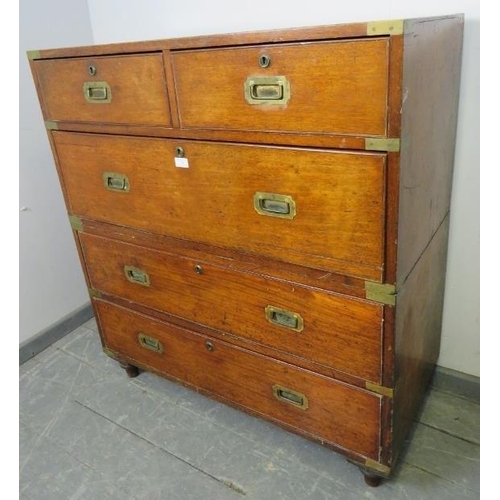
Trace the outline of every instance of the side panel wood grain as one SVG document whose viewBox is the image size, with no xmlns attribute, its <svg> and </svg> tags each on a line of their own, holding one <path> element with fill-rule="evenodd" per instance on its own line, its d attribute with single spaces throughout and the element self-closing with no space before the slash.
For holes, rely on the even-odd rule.
<svg viewBox="0 0 500 500">
<path fill-rule="evenodd" d="M 381 373 L 382 305 L 320 291 L 299 284 L 264 278 L 248 272 L 244 273 L 228 267 L 216 266 L 206 262 L 177 256 L 88 234 L 81 233 L 80 237 L 83 247 L 92 286 L 102 292 L 113 295 L 184 318 L 192 322 L 213 327 L 298 356 L 303 357 L 347 373 L 379 383 Z M 264 313 L 267 305 L 301 315 L 304 329 L 297 331 L 269 322 Z M 131 266 L 147 273 L 151 284 L 147 286 L 130 282 L 124 272 L 125 266 Z"/>
<path fill-rule="evenodd" d="M 393 425 L 393 459 L 396 457 L 410 428 L 439 355 L 441 332 L 449 222 L 449 217 L 447 217 L 399 291 L 396 309 L 395 325 L 396 333 L 395 356 L 395 374 L 396 384 L 394 396 Z"/>
<path fill-rule="evenodd" d="M 398 285 L 402 284 L 449 211 L 454 160 L 460 78 L 463 29 L 463 16 L 436 20 L 414 20 L 405 22 L 403 63 L 402 134 L 401 141 L 400 192 L 397 276 Z"/>
<path fill-rule="evenodd" d="M 388 38 L 282 45 L 265 45 L 252 47 L 173 52 L 172 57 L 182 128 L 200 128 L 260 130 L 384 136 L 386 132 L 387 117 L 388 67 Z M 290 85 L 290 98 L 287 104 L 249 104 L 245 99 L 244 84 L 248 77 L 285 76 Z M 259 67 L 259 57 L 264 54 L 272 60 L 268 68 Z"/>
<path fill-rule="evenodd" d="M 381 280 L 384 251 L 385 177 L 386 153 L 361 153 L 223 144 L 54 132 L 54 139 L 73 213 L 88 218 L 137 228 L 181 238 L 249 252 L 293 263 L 375 280 Z M 254 195 L 259 192 L 291 196 L 296 205 L 296 215 L 292 220 L 258 214 L 254 207 Z M 109 191 L 104 184 L 102 174 L 106 171 L 127 175 L 131 189 L 128 193 Z M 182 146 L 189 168 L 176 168 L 175 163 L 176 146 Z"/>
<path fill-rule="evenodd" d="M 193 386 L 199 387 L 275 420 L 283 422 L 317 437 L 324 441 L 336 444 L 376 460 L 379 455 L 381 397 L 370 392 L 355 388 L 313 373 L 201 335 L 137 314 L 102 301 L 96 300 L 96 305 L 103 331 L 106 346 L 143 365 L 152 367 Z M 308 406 L 305 410 L 275 397 L 272 390 L 275 385 L 303 394 L 307 398 Z M 140 346 L 138 339 L 139 332 L 162 343 L 162 354 Z"/>
</svg>

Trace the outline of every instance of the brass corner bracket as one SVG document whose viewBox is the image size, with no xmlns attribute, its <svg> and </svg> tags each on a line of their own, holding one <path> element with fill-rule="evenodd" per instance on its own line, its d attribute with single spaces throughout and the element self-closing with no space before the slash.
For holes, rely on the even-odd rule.
<svg viewBox="0 0 500 500">
<path fill-rule="evenodd" d="M 369 22 L 367 24 L 367 36 L 394 35 L 399 35 L 403 34 L 404 28 L 404 22 L 401 18 L 396 20 L 388 20 Z"/>
<path fill-rule="evenodd" d="M 400 138 L 365 138 L 365 150 L 381 151 L 394 152 L 400 152 Z"/>
<path fill-rule="evenodd" d="M 390 284 L 377 283 L 368 281 L 365 281 L 365 295 L 366 299 L 372 300 L 378 302 L 389 305 L 394 306 L 396 305 L 396 299 L 397 295 L 395 286 Z"/>
<path fill-rule="evenodd" d="M 82 232 L 83 230 L 83 224 L 81 218 L 75 215 L 69 215 L 69 220 L 71 228 L 76 231 Z"/>
<path fill-rule="evenodd" d="M 391 398 L 393 397 L 394 391 L 392 388 L 382 386 L 378 384 L 372 382 L 366 381 L 365 384 L 366 389 L 381 395 Z"/>
</svg>

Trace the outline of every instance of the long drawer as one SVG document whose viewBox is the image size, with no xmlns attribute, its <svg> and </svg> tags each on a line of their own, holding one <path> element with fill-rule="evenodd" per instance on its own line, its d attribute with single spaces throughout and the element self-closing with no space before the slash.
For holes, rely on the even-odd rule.
<svg viewBox="0 0 500 500">
<path fill-rule="evenodd" d="M 77 215 L 181 238 L 241 250 L 298 264 L 379 281 L 383 273 L 386 153 L 361 153 L 198 142 L 54 132 L 53 137 L 72 212 Z"/>
<path fill-rule="evenodd" d="M 381 397 L 361 389 L 355 388 L 276 360 L 164 323 L 97 299 L 95 303 L 106 347 L 119 353 L 141 366 L 154 369 L 267 417 L 301 430 L 324 441 L 338 445 L 370 458 L 378 459 L 379 445 Z"/>
<path fill-rule="evenodd" d="M 163 61 L 161 53 L 139 55 L 84 58 L 44 60 L 34 62 L 35 71 L 42 94 L 45 118 L 49 120 L 117 124 L 138 124 L 170 127 L 171 123 Z"/>
<path fill-rule="evenodd" d="M 383 309 L 382 305 L 309 288 L 302 285 L 272 279 L 174 255 L 89 234 L 81 233 L 80 238 L 91 284 L 97 290 L 184 318 L 190 321 L 218 329 L 380 384 Z"/>
<path fill-rule="evenodd" d="M 385 136 L 386 132 L 388 84 L 388 52 L 389 42 L 387 38 L 365 39 L 293 44 L 280 44 L 173 52 L 172 59 L 181 125 L 185 128 L 278 131 L 302 133 Z"/>
</svg>

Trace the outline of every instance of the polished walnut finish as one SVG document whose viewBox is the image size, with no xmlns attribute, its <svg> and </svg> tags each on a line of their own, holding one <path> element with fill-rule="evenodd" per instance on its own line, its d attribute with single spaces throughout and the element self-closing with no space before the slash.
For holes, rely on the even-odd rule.
<svg viewBox="0 0 500 500">
<path fill-rule="evenodd" d="M 367 23 L 35 51 L 28 55 L 105 352 L 118 361 L 130 377 L 137 376 L 139 368 L 159 374 L 330 447 L 361 467 L 367 485 L 374 486 L 391 473 L 439 353 L 463 25 L 463 15 L 421 19 Z"/>
</svg>

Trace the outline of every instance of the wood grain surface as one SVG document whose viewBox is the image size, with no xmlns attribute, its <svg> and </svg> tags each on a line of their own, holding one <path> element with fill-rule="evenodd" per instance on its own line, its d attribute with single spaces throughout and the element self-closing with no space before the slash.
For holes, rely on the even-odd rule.
<svg viewBox="0 0 500 500">
<path fill-rule="evenodd" d="M 324 440 L 344 447 L 376 460 L 379 455 L 379 430 L 381 397 L 366 391 L 349 386 L 298 368 L 196 333 L 164 323 L 96 299 L 95 305 L 99 315 L 106 346 L 122 353 L 132 362 L 136 360 L 140 366 L 151 366 L 192 386 L 198 387 L 271 418 L 281 421 Z M 273 394 L 274 384 L 303 394 L 308 400 L 308 408 L 304 410 L 287 402 L 277 399 Z M 155 352 L 141 346 L 137 340 L 140 332 L 162 343 L 163 353 Z"/>
<path fill-rule="evenodd" d="M 248 272 L 242 272 L 222 265 L 218 266 L 206 262 L 173 255 L 88 234 L 81 233 L 80 238 L 92 287 L 102 292 L 116 296 L 205 325 L 235 334 L 265 345 L 300 356 L 353 375 L 379 383 L 381 367 L 382 319 L 383 305 L 317 290 L 299 284 L 264 278 Z M 302 332 L 271 323 L 266 317 L 265 309 L 268 305 L 300 315 L 303 321 Z M 150 287 L 132 283 L 125 277 L 124 266 L 131 266 L 142 270 L 149 276 Z"/>
<path fill-rule="evenodd" d="M 46 120 L 61 121 L 92 122 L 115 124 L 131 124 L 152 125 L 169 127 L 171 123 L 162 57 L 161 53 L 147 55 L 83 58 L 64 60 L 43 60 L 34 62 L 35 76 L 38 80 L 43 98 Z M 106 82 L 111 90 L 111 103 L 88 102 L 85 98 L 83 88 L 84 82 Z M 97 73 L 93 77 L 89 73 L 89 65 L 95 66 Z"/>
<path fill-rule="evenodd" d="M 246 47 L 242 48 L 177 52 L 172 54 L 173 67 L 181 124 L 182 128 L 196 128 L 262 130 L 301 132 L 314 132 L 384 136 L 386 132 L 388 79 L 388 39 L 363 39 L 325 43 L 316 43 L 295 45 Z M 270 77 L 279 75 L 286 78 L 290 85 L 290 101 L 286 104 L 248 104 L 244 94 L 244 84 L 248 77 Z M 260 55 L 270 56 L 271 64 L 266 68 L 261 68 L 258 63 Z"/>
<path fill-rule="evenodd" d="M 78 215 L 178 237 L 246 251 L 290 262 L 380 281 L 383 265 L 385 190 L 385 154 L 350 153 L 180 141 L 103 136 L 53 132 L 57 153 L 71 201 L 71 211 Z M 292 197 L 296 204 L 296 215 L 293 220 L 261 215 L 254 208 L 254 195 L 258 192 L 275 193 Z M 102 176 L 105 171 L 127 174 L 131 190 L 127 193 L 109 191 L 104 185 Z M 175 163 L 175 150 L 178 145 L 183 148 L 190 168 L 176 168 Z"/>
</svg>

